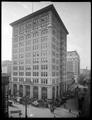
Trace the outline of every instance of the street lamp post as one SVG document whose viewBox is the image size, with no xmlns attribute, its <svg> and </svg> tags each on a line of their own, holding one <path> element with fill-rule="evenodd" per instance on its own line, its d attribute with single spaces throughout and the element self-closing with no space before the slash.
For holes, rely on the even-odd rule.
<svg viewBox="0 0 92 120">
<path fill-rule="evenodd" d="M 27 118 L 27 97 L 25 95 L 25 118 Z"/>
</svg>

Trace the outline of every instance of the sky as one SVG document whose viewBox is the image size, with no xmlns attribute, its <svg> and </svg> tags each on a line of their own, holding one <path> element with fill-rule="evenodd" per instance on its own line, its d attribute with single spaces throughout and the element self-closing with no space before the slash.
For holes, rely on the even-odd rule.
<svg viewBox="0 0 92 120">
<path fill-rule="evenodd" d="M 67 37 L 67 51 L 77 51 L 80 57 L 80 68 L 83 69 L 87 67 L 89 70 L 91 67 L 91 3 L 89 2 L 51 2 L 47 1 L 49 2 L 2 2 L 2 13 L 1 30 L 2 30 L 1 34 L 2 38 L 1 43 L 1 52 L 2 60 L 11 60 L 12 58 L 12 28 L 9 24 L 19 19 L 45 7 L 51 4 L 53 4 L 60 17 L 61 18 L 69 33 Z"/>
</svg>

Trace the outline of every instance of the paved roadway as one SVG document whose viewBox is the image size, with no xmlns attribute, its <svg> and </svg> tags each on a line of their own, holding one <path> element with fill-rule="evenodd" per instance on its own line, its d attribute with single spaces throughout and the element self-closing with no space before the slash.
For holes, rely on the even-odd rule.
<svg viewBox="0 0 92 120">
<path fill-rule="evenodd" d="M 76 109 L 74 100 L 68 100 L 66 104 L 66 108 L 65 108 L 62 106 L 55 109 L 54 113 L 55 113 L 55 117 L 59 117 L 62 118 L 62 117 L 66 118 L 69 117 L 67 118 L 71 117 L 69 118 L 74 117 L 76 117 L 78 113 L 77 109 Z M 35 118 L 33 117 L 37 118 L 35 117 L 40 118 L 53 118 L 54 116 L 54 114 L 52 114 L 48 108 L 40 108 L 34 107 L 30 105 L 27 107 L 27 116 L 30 117 Z M 25 117 L 25 106 L 17 103 L 13 105 L 16 107 L 9 107 L 9 114 L 10 112 L 10 111 L 17 110 L 21 110 L 22 112 L 22 113 L 21 117 Z M 14 117 L 19 117 L 18 113 L 14 114 L 11 115 L 10 113 L 9 116 L 10 118 L 11 116 Z M 69 112 L 69 110 L 71 107 L 71 112 Z"/>
</svg>

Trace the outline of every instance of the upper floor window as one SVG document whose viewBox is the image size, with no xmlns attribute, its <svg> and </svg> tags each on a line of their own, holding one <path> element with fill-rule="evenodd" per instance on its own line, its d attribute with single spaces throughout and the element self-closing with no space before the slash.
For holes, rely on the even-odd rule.
<svg viewBox="0 0 92 120">
<path fill-rule="evenodd" d="M 18 67 L 17 66 L 13 66 L 13 70 L 18 70 Z"/>
<path fill-rule="evenodd" d="M 19 70 L 24 70 L 24 66 L 19 66 Z"/>
<path fill-rule="evenodd" d="M 31 59 L 26 59 L 25 63 L 27 64 L 31 64 Z"/>
<path fill-rule="evenodd" d="M 30 53 L 26 53 L 25 57 L 28 57 L 26 58 L 31 57 L 31 53 L 29 52 Z"/>
<path fill-rule="evenodd" d="M 48 29 L 42 29 L 41 31 L 41 35 L 47 34 L 48 33 Z"/>
<path fill-rule="evenodd" d="M 26 46 L 31 45 L 31 40 L 27 40 L 29 41 L 26 41 Z"/>
<path fill-rule="evenodd" d="M 31 70 L 31 66 L 27 65 L 29 66 L 25 66 L 26 71 L 27 70 Z"/>
<path fill-rule="evenodd" d="M 14 37 L 13 40 L 14 43 L 18 42 L 18 37 Z"/>
<path fill-rule="evenodd" d="M 20 54 L 22 52 L 24 52 L 24 47 L 20 48 L 19 49 Z"/>
<path fill-rule="evenodd" d="M 26 76 L 31 76 L 31 72 L 26 72 Z"/>
<path fill-rule="evenodd" d="M 24 64 L 24 60 L 19 60 L 19 64 Z"/>
<path fill-rule="evenodd" d="M 17 65 L 18 63 L 18 61 L 13 61 L 13 64 Z"/>
<path fill-rule="evenodd" d="M 26 32 L 30 32 L 28 31 L 32 30 L 32 22 L 28 22 L 27 24 L 26 22 L 25 28 Z"/>
<path fill-rule="evenodd" d="M 24 36 L 20 36 L 19 38 L 19 42 L 23 41 L 24 40 Z"/>
<path fill-rule="evenodd" d="M 18 78 L 17 77 L 13 77 L 13 81 L 17 82 Z"/>
<path fill-rule="evenodd" d="M 19 47 L 20 47 L 24 46 L 24 42 L 19 42 Z"/>
<path fill-rule="evenodd" d="M 24 25 L 22 24 L 20 25 L 19 26 L 19 34 L 20 34 L 24 33 Z"/>
<path fill-rule="evenodd" d="M 31 37 L 31 33 L 30 33 L 26 35 L 26 39 L 32 38 Z"/>
<path fill-rule="evenodd" d="M 18 36 L 18 27 L 14 27 L 13 31 L 13 35 L 16 36 Z"/>
<path fill-rule="evenodd" d="M 24 78 L 19 78 L 19 82 L 24 82 Z"/>
<path fill-rule="evenodd" d="M 31 46 L 26 46 L 25 49 L 27 51 L 31 51 Z"/>
<path fill-rule="evenodd" d="M 13 72 L 13 75 L 16 76 L 19 74 L 17 72 Z"/>
<path fill-rule="evenodd" d="M 24 76 L 24 72 L 19 72 L 19 76 Z"/>
<path fill-rule="evenodd" d="M 19 54 L 19 58 L 24 58 L 24 54 Z"/>
</svg>

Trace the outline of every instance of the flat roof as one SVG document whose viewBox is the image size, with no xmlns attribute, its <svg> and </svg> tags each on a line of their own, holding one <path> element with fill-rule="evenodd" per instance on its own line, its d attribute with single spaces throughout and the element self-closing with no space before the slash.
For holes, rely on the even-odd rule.
<svg viewBox="0 0 92 120">
<path fill-rule="evenodd" d="M 51 10 L 53 13 L 53 15 L 54 13 L 57 18 L 59 22 L 60 22 L 64 29 L 67 34 L 69 34 L 68 31 L 65 26 L 57 12 L 54 6 L 53 5 L 52 3 L 51 5 L 50 5 L 39 10 L 33 13 L 21 18 L 21 19 L 18 20 L 11 23 L 10 24 L 12 27 L 17 24 L 21 22 L 23 22 L 28 19 L 32 18 L 40 14 Z"/>
</svg>

